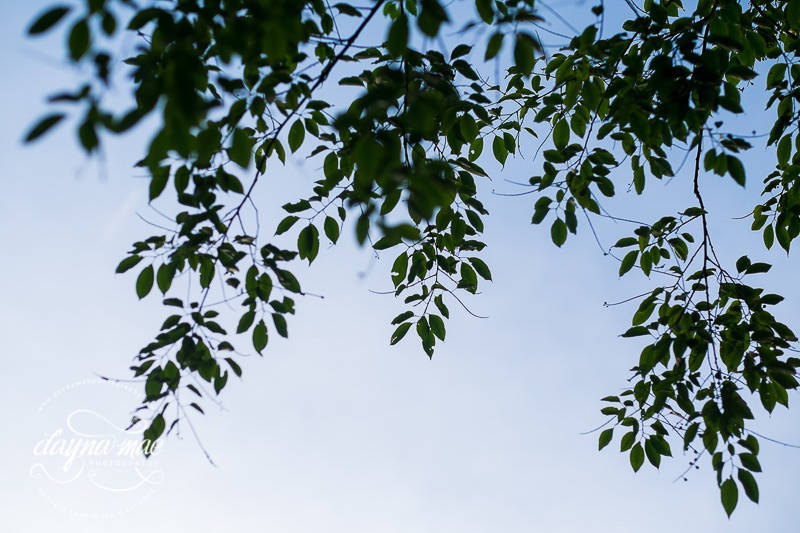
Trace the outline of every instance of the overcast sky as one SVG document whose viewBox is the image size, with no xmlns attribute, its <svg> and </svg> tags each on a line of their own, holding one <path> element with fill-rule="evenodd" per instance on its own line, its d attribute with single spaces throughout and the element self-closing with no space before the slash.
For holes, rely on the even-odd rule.
<svg viewBox="0 0 800 533">
<path fill-rule="evenodd" d="M 206 416 L 191 417 L 203 447 L 185 424 L 178 439 L 171 435 L 154 463 L 139 467 L 144 483 L 132 466 L 91 465 L 73 482 L 57 476 L 65 460 L 37 454 L 47 437 L 57 432 L 113 433 L 119 440 L 138 401 L 139 385 L 116 387 L 92 381 L 98 374 L 128 378 L 132 356 L 156 333 L 166 314 L 156 297 L 137 302 L 133 275 L 115 276 L 114 269 L 133 241 L 149 236 L 152 229 L 137 216 L 159 220 L 146 201 L 147 182 L 133 167 L 149 137 L 146 127 L 106 145 L 103 159 L 87 160 L 75 144 L 72 123 L 30 147 L 21 146 L 22 135 L 45 110 L 44 97 L 58 89 L 71 87 L 80 79 L 62 60 L 62 35 L 30 42 L 22 32 L 47 1 L 0 0 L 2 57 L 0 153 L 3 162 L 0 222 L 5 242 L 0 280 L 3 377 L 3 438 L 0 442 L 0 522 L 4 531 L 127 532 L 153 531 L 376 532 L 609 532 L 631 527 L 651 531 L 792 531 L 800 487 L 800 451 L 762 441 L 759 507 L 743 498 L 730 522 L 723 513 L 713 473 L 706 462 L 685 481 L 674 482 L 692 460 L 673 442 L 674 459 L 633 474 L 627 456 L 612 450 L 597 452 L 597 434 L 580 435 L 602 424 L 600 397 L 621 391 L 638 356 L 638 345 L 617 336 L 628 327 L 633 307 L 602 305 L 630 297 L 648 286 L 645 279 L 617 280 L 618 263 L 604 256 L 586 226 L 559 251 L 549 241 L 548 229 L 529 225 L 534 197 L 504 197 L 491 192 L 518 193 L 511 181 L 527 181 L 532 163 L 513 165 L 504 173 L 493 166 L 493 182 L 482 184 L 491 216 L 487 221 L 485 258 L 496 279 L 467 301 L 480 320 L 452 306 L 447 338 L 431 362 L 411 335 L 397 346 L 388 347 L 392 318 L 403 309 L 401 302 L 369 292 L 390 289 L 388 272 L 393 256 L 357 250 L 349 233 L 335 249 L 322 249 L 312 268 L 295 267 L 305 290 L 325 298 L 304 297 L 290 323 L 290 340 L 272 338 L 264 356 L 243 358 L 244 378 L 230 380 L 218 405 L 205 401 Z M 727 217 L 746 214 L 770 165 L 770 154 L 759 147 L 746 156 L 752 180 L 746 191 L 713 176 L 704 183 L 714 195 L 709 204 Z M 264 183 L 257 197 L 272 206 L 314 180 L 319 162 L 295 159 Z M 781 316 L 798 330 L 797 262 L 759 250 L 750 257 L 777 263 L 770 287 L 789 296 Z M 778 409 L 755 426 L 765 435 L 788 442 L 800 443 L 797 415 Z M 669 184 L 652 184 L 645 213 L 689 197 L 687 181 L 679 176 Z M 748 251 L 747 222 L 719 224 L 718 245 L 732 259 Z M 607 248 L 628 229 L 608 225 L 602 240 Z M 262 213 L 267 226 L 281 214 Z"/>
</svg>

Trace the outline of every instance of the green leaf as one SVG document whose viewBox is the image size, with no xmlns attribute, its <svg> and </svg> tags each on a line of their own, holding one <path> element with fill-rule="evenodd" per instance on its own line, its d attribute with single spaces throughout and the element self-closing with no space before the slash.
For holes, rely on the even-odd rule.
<svg viewBox="0 0 800 533">
<path fill-rule="evenodd" d="M 727 515 L 729 518 L 737 506 L 738 500 L 738 488 L 733 478 L 728 478 L 721 484 L 721 498 L 722 504 Z"/>
<path fill-rule="evenodd" d="M 399 57 L 404 54 L 407 48 L 409 33 L 408 16 L 404 12 L 393 21 L 390 27 L 385 45 L 386 48 L 392 56 Z"/>
<path fill-rule="evenodd" d="M 560 218 L 556 218 L 551 227 L 551 237 L 552 241 L 556 246 L 560 247 L 566 242 L 567 236 L 567 227 L 564 221 Z"/>
<path fill-rule="evenodd" d="M 745 272 L 748 275 L 753 274 L 766 273 L 770 271 L 773 265 L 767 263 L 761 262 L 751 263 L 746 269 Z"/>
<path fill-rule="evenodd" d="M 638 250 L 634 250 L 627 253 L 622 259 L 619 271 L 619 276 L 622 277 L 626 273 L 632 269 L 636 262 L 639 252 Z"/>
<path fill-rule="evenodd" d="M 449 310 L 445 304 L 444 305 L 442 294 L 438 294 L 434 299 L 434 303 L 439 311 L 445 318 L 449 318 Z"/>
<path fill-rule="evenodd" d="M 792 135 L 785 135 L 778 144 L 777 151 L 778 163 L 781 168 L 788 164 L 791 155 L 792 149 Z"/>
<path fill-rule="evenodd" d="M 771 67 L 768 73 L 767 78 L 767 88 L 770 89 L 777 87 L 784 79 L 786 74 L 787 68 L 787 64 L 780 62 L 778 62 Z M 798 0 L 793 0 L 797 3 Z"/>
<path fill-rule="evenodd" d="M 302 259 L 308 259 L 310 265 L 316 257 L 319 250 L 319 232 L 315 225 L 311 224 L 302 229 L 298 237 L 298 247 L 299 257 Z"/>
<path fill-rule="evenodd" d="M 56 113 L 47 116 L 42 119 L 29 131 L 25 137 L 24 142 L 29 143 L 43 135 L 61 121 L 66 116 L 62 113 Z"/>
<path fill-rule="evenodd" d="M 88 119 L 80 125 L 78 132 L 81 143 L 87 153 L 91 154 L 99 144 L 99 140 L 96 131 L 96 124 Z"/>
<path fill-rule="evenodd" d="M 796 30 L 800 29 L 800 0 L 789 0 L 789 1 L 786 7 L 786 20 L 793 29 Z"/>
<path fill-rule="evenodd" d="M 738 469 L 737 476 L 748 498 L 755 503 L 758 503 L 759 499 L 759 489 L 754 476 L 748 470 L 742 469 Z"/>
<path fill-rule="evenodd" d="M 763 235 L 763 240 L 765 247 L 769 250 L 774 245 L 774 241 L 775 237 L 774 230 L 772 225 L 768 225 L 764 228 Z"/>
<path fill-rule="evenodd" d="M 633 237 L 626 237 L 619 240 L 612 248 L 623 248 L 638 245 L 639 242 L 637 238 Z"/>
<path fill-rule="evenodd" d="M 466 142 L 471 143 L 475 141 L 478 137 L 480 130 L 474 118 L 468 113 L 466 113 L 459 118 L 459 126 L 463 137 Z"/>
<path fill-rule="evenodd" d="M 514 56 L 515 66 L 519 72 L 526 76 L 530 74 L 535 64 L 535 53 L 538 48 L 538 43 L 530 35 L 523 33 L 518 33 L 517 36 L 514 49 Z"/>
<path fill-rule="evenodd" d="M 201 260 L 199 269 L 200 273 L 200 277 L 199 281 L 202 288 L 208 288 L 211 284 L 216 273 L 216 269 L 214 264 L 209 258 L 205 256 L 201 256 Z"/>
<path fill-rule="evenodd" d="M 290 129 L 288 136 L 289 147 L 292 153 L 296 152 L 301 146 L 304 140 L 305 136 L 305 129 L 302 121 L 297 119 L 293 124 Z"/>
<path fill-rule="evenodd" d="M 736 157 L 728 154 L 727 159 L 727 168 L 728 172 L 735 182 L 744 188 L 746 179 L 744 167 L 740 160 Z"/>
<path fill-rule="evenodd" d="M 267 328 L 263 320 L 259 320 L 258 324 L 256 326 L 253 331 L 252 336 L 252 340 L 254 348 L 260 355 L 266 346 L 268 342 L 268 335 Z"/>
<path fill-rule="evenodd" d="M 742 453 L 738 455 L 743 466 L 747 469 L 753 472 L 761 472 L 761 466 L 755 454 L 749 453 Z"/>
<path fill-rule="evenodd" d="M 495 32 L 490 38 L 487 46 L 484 58 L 485 60 L 489 60 L 495 57 L 499 52 L 502 46 L 504 34 L 500 32 Z"/>
<path fill-rule="evenodd" d="M 567 147 L 567 145 L 569 142 L 569 125 L 566 120 L 562 119 L 558 121 L 553 129 L 553 143 L 556 147 L 557 150 L 562 150 Z"/>
<path fill-rule="evenodd" d="M 279 335 L 285 338 L 288 338 L 288 330 L 286 320 L 283 314 L 277 313 L 272 313 L 273 322 L 277 331 Z"/>
<path fill-rule="evenodd" d="M 620 443 L 620 452 L 624 452 L 631 449 L 635 442 L 637 433 L 635 431 L 631 431 L 622 436 Z"/>
<path fill-rule="evenodd" d="M 410 328 L 412 324 L 408 321 L 407 323 L 401 324 L 394 332 L 391 337 L 390 341 L 390 345 L 396 344 L 406 335 Z"/>
<path fill-rule="evenodd" d="M 68 44 L 70 55 L 73 61 L 77 62 L 88 52 L 90 44 L 90 32 L 88 22 L 86 19 L 80 19 L 72 28 L 69 35 Z"/>
<path fill-rule="evenodd" d="M 397 325 L 402 323 L 409 319 L 414 317 L 414 312 L 409 310 L 402 313 L 398 315 L 392 320 L 391 325 Z"/>
<path fill-rule="evenodd" d="M 136 292 L 139 298 L 142 299 L 147 296 L 153 287 L 155 274 L 152 264 L 144 268 L 140 273 L 137 279 L 136 286 Z"/>
<path fill-rule="evenodd" d="M 294 275 L 290 271 L 286 270 L 277 270 L 278 280 L 283 287 L 290 292 L 299 293 L 301 292 L 301 287 L 298 281 Z"/>
<path fill-rule="evenodd" d="M 598 449 L 601 450 L 607 446 L 612 440 L 613 436 L 613 428 L 609 428 L 600 433 L 599 440 Z"/>
<path fill-rule="evenodd" d="M 653 445 L 650 439 L 646 439 L 644 447 L 645 453 L 649 461 L 654 467 L 659 468 L 661 460 L 661 456 Z"/>
<path fill-rule="evenodd" d="M 408 255 L 404 252 L 398 255 L 393 264 L 392 269 L 392 280 L 395 287 L 399 286 L 405 278 L 408 272 Z"/>
<path fill-rule="evenodd" d="M 297 213 L 305 211 L 310 209 L 311 205 L 308 200 L 301 200 L 294 203 L 287 203 L 281 207 L 288 213 Z"/>
<path fill-rule="evenodd" d="M 475 3 L 479 15 L 481 19 L 487 24 L 491 24 L 494 19 L 494 10 L 492 6 L 493 3 L 492 0 L 476 0 Z"/>
<path fill-rule="evenodd" d="M 735 78 L 743 80 L 751 80 L 757 77 L 757 73 L 753 70 L 743 65 L 732 64 L 727 70 L 726 75 Z"/>
<path fill-rule="evenodd" d="M 231 145 L 227 151 L 231 160 L 239 166 L 244 169 L 248 168 L 252 159 L 256 139 L 243 128 L 235 128 Z"/>
<path fill-rule="evenodd" d="M 35 22 L 29 27 L 28 32 L 29 35 L 37 35 L 45 32 L 54 27 L 57 23 L 61 21 L 65 15 L 69 13 L 72 7 L 66 6 L 57 6 L 50 9 L 37 18 Z"/>
<path fill-rule="evenodd" d="M 634 174 L 634 187 L 637 194 L 640 195 L 642 194 L 645 187 L 646 182 L 643 167 L 639 166 L 635 166 L 633 170 Z"/>
<path fill-rule="evenodd" d="M 461 279 L 457 286 L 460 288 L 465 288 L 469 292 L 474 294 L 477 290 L 478 282 L 476 272 L 471 266 L 466 263 L 462 262 L 460 269 Z"/>
<path fill-rule="evenodd" d="M 145 438 L 151 441 L 157 440 L 163 433 L 165 426 L 165 421 L 162 415 L 158 413 L 154 418 L 146 432 Z"/>
<path fill-rule="evenodd" d="M 255 311 L 251 311 L 245 312 L 240 319 L 237 329 L 237 333 L 241 333 L 245 332 L 250 329 L 255 319 Z"/>
<path fill-rule="evenodd" d="M 450 58 L 451 61 L 466 55 L 471 52 L 472 46 L 463 43 L 456 46 L 451 53 Z"/>
<path fill-rule="evenodd" d="M 137 265 L 142 259 L 142 257 L 138 255 L 131 255 L 120 262 L 116 270 L 116 273 L 123 273 L 129 270 Z"/>
<path fill-rule="evenodd" d="M 333 217 L 327 216 L 324 222 L 324 230 L 325 234 L 330 241 L 335 244 L 338 240 L 340 233 L 339 224 Z"/>
<path fill-rule="evenodd" d="M 492 279 L 491 272 L 489 268 L 484 261 L 479 258 L 475 257 L 469 257 L 468 260 L 472 265 L 475 270 L 483 279 L 491 281 Z"/>
<path fill-rule="evenodd" d="M 233 359 L 229 358 L 225 358 L 225 360 L 229 365 L 234 373 L 237 377 L 241 377 L 242 375 L 242 370 L 239 364 L 234 361 Z"/>
<path fill-rule="evenodd" d="M 501 165 L 505 165 L 508 155 L 508 151 L 505 142 L 503 138 L 499 136 L 495 136 L 492 143 L 493 153 L 495 158 Z"/>
<path fill-rule="evenodd" d="M 296 216 L 287 216 L 278 224 L 275 235 L 280 235 L 284 233 L 290 229 L 300 218 Z"/>
<path fill-rule="evenodd" d="M 224 387 L 227 381 L 228 376 L 228 372 L 226 370 L 223 374 L 215 376 L 213 382 L 214 389 L 216 394 L 219 394 Z"/>
<path fill-rule="evenodd" d="M 446 329 L 442 318 L 437 315 L 431 314 L 428 318 L 428 322 L 431 330 L 433 334 L 444 342 L 446 334 Z"/>
<path fill-rule="evenodd" d="M 149 199 L 151 201 L 159 197 L 164 190 L 168 182 L 170 173 L 169 167 L 160 167 L 153 171 L 149 188 Z"/>
<path fill-rule="evenodd" d="M 641 443 L 636 443 L 632 448 L 630 452 L 630 463 L 635 473 L 640 469 L 644 462 L 645 455 L 644 450 Z"/>
<path fill-rule="evenodd" d="M 160 265 L 157 274 L 157 284 L 160 291 L 164 294 L 169 290 L 176 272 L 176 268 L 174 264 L 170 263 L 165 263 Z"/>
</svg>

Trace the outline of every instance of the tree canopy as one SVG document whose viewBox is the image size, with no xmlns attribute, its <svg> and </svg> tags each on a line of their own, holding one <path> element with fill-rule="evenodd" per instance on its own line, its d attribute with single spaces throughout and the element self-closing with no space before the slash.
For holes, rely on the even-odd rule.
<svg viewBox="0 0 800 533">
<path fill-rule="evenodd" d="M 772 267 L 744 255 L 729 264 L 715 249 L 703 183 L 712 175 L 723 176 L 742 186 L 749 180 L 742 157 L 756 142 L 770 147 L 775 170 L 763 177 L 763 196 L 746 217 L 767 250 L 777 245 L 787 253 L 800 233 L 800 0 L 654 0 L 615 2 L 614 9 L 627 9 L 627 20 L 618 28 L 606 22 L 608 3 L 600 1 L 590 9 L 593 21 L 552 51 L 546 11 L 534 0 L 489 1 L 391 0 L 330 3 L 325 0 L 180 0 L 137 3 L 132 0 L 89 0 L 79 9 L 59 5 L 46 10 L 28 28 L 31 36 L 65 28 L 68 59 L 85 70 L 83 85 L 50 97 L 54 109 L 27 132 L 26 141 L 38 139 L 71 113 L 84 151 L 97 154 L 105 135 L 120 135 L 143 122 L 156 126 L 138 164 L 149 176 L 149 198 L 171 211 L 172 227 L 136 242 L 116 272 L 135 271 L 138 298 L 162 296 L 167 316 L 160 330 L 136 357 L 132 372 L 145 383 L 145 411 L 132 422 L 146 424 L 145 439 L 158 439 L 184 414 L 183 405 L 202 411 L 193 377 L 210 383 L 219 395 L 231 374 L 242 375 L 236 350 L 264 352 L 270 335 L 288 336 L 287 320 L 302 292 L 300 260 L 315 261 L 322 242 L 336 243 L 347 231 L 362 245 L 393 253 L 391 286 L 406 308 L 394 319 L 390 345 L 414 332 L 428 357 L 446 337 L 446 319 L 493 276 L 481 256 L 486 210 L 482 201 L 492 159 L 504 167 L 524 151 L 532 154 L 526 193 L 532 194 L 531 223 L 548 226 L 552 242 L 561 248 L 585 218 L 588 231 L 598 218 L 617 218 L 631 228 L 606 254 L 619 262 L 619 275 L 645 275 L 651 288 L 637 298 L 631 325 L 621 336 L 645 340 L 623 393 L 603 398 L 609 423 L 598 436 L 601 450 L 617 436 L 635 471 L 647 461 L 656 468 L 675 446 L 711 461 L 728 515 L 735 509 L 740 492 L 758 502 L 759 439 L 747 426 L 758 411 L 789 405 L 789 391 L 797 388 L 796 334 L 769 311 L 784 298 L 760 288 L 757 279 Z M 654 180 L 679 179 L 692 198 L 680 211 L 665 213 L 651 205 L 652 219 L 641 223 L 615 217 L 604 208 L 623 188 L 641 195 Z M 321 169 L 308 194 L 282 206 L 254 203 L 253 192 L 285 163 L 288 152 L 313 159 Z M 763 138 L 740 126 L 752 94 L 766 95 L 771 121 Z M 123 32 L 136 35 L 135 54 L 120 57 L 113 44 Z M 277 227 L 264 231 L 259 225 L 259 209 L 286 212 Z M 111 85 L 131 88 L 126 109 L 106 96 Z M 239 305 L 235 317 L 220 315 L 219 301 Z M 197 398 L 187 402 L 177 391 L 190 390 Z"/>
</svg>

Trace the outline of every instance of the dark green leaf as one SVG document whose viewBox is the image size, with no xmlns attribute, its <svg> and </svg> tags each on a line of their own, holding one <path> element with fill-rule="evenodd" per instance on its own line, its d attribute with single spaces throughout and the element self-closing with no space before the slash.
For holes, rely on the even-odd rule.
<svg viewBox="0 0 800 533">
<path fill-rule="evenodd" d="M 721 484 L 721 498 L 722 504 L 727 515 L 730 517 L 737 505 L 738 501 L 738 488 L 733 478 L 728 478 Z"/>
<path fill-rule="evenodd" d="M 412 311 L 405 311 L 394 318 L 391 323 L 393 325 L 397 325 L 409 319 L 414 317 L 414 312 Z"/>
<path fill-rule="evenodd" d="M 241 333 L 245 332 L 250 329 L 255 319 L 255 311 L 248 311 L 242 315 L 238 324 L 237 333 Z"/>
<path fill-rule="evenodd" d="M 609 428 L 600 433 L 599 440 L 598 449 L 601 450 L 605 447 L 612 441 L 613 435 L 613 428 Z"/>
<path fill-rule="evenodd" d="M 622 436 L 620 443 L 620 451 L 624 452 L 631 449 L 635 442 L 637 433 L 635 431 L 631 431 Z"/>
<path fill-rule="evenodd" d="M 553 223 L 551 227 L 551 237 L 552 241 L 556 246 L 560 247 L 566 242 L 567 236 L 567 227 L 564 221 L 560 218 L 556 218 Z"/>
<path fill-rule="evenodd" d="M 259 320 L 254 329 L 253 328 L 252 339 L 254 348 L 260 355 L 266 346 L 268 341 L 268 335 L 267 328 L 263 320 Z"/>
<path fill-rule="evenodd" d="M 275 327 L 279 335 L 285 338 L 288 338 L 288 332 L 286 320 L 283 314 L 277 313 L 273 313 L 272 316 Z"/>
<path fill-rule="evenodd" d="M 753 472 L 761 472 L 761 466 L 755 454 L 749 453 L 742 453 L 738 455 L 743 466 L 747 469 Z"/>
<path fill-rule="evenodd" d="M 645 453 L 649 461 L 654 467 L 659 468 L 661 460 L 661 456 L 653 445 L 650 439 L 646 439 L 644 447 Z"/>
<path fill-rule="evenodd" d="M 502 46 L 504 34 L 500 32 L 495 32 L 491 37 L 488 42 L 484 58 L 485 60 L 489 60 L 495 57 L 499 52 Z"/>
<path fill-rule="evenodd" d="M 391 337 L 390 344 L 391 346 L 397 343 L 406 335 L 412 324 L 408 321 L 407 323 L 401 324 L 394 332 Z"/>
<path fill-rule="evenodd" d="M 334 218 L 327 216 L 324 222 L 324 230 L 325 234 L 330 241 L 335 244 L 338 240 L 340 231 L 338 222 Z"/>
<path fill-rule="evenodd" d="M 492 144 L 493 152 L 495 159 L 503 165 L 504 165 L 507 159 L 508 155 L 508 151 L 505 143 L 503 138 L 499 136 L 495 136 Z"/>
<path fill-rule="evenodd" d="M 644 462 L 645 455 L 644 450 L 641 443 L 636 443 L 632 448 L 630 452 L 630 463 L 635 473 L 640 469 Z"/>
<path fill-rule="evenodd" d="M 622 259 L 619 271 L 619 276 L 622 276 L 633 268 L 636 262 L 639 252 L 638 250 L 634 250 L 627 253 Z"/>
<path fill-rule="evenodd" d="M 758 503 L 759 499 L 759 489 L 754 476 L 748 470 L 742 469 L 738 469 L 737 476 L 748 498 L 755 503 Z"/>
<path fill-rule="evenodd" d="M 31 142 L 44 134 L 61 121 L 66 116 L 62 113 L 56 113 L 47 116 L 42 119 L 29 131 L 25 137 L 25 142 L 27 143 Z"/>
<path fill-rule="evenodd" d="M 149 189 L 149 199 L 151 201 L 159 197 L 164 190 L 168 182 L 170 173 L 169 167 L 158 167 L 152 174 Z"/>
<path fill-rule="evenodd" d="M 300 218 L 296 216 L 286 216 L 278 225 L 276 231 L 276 235 L 280 235 L 284 233 L 290 229 Z"/>
<path fill-rule="evenodd" d="M 169 290 L 176 272 L 175 266 L 171 263 L 165 263 L 160 265 L 157 274 L 157 284 L 160 291 L 164 294 Z"/>
<path fill-rule="evenodd" d="M 88 52 L 90 44 L 90 32 L 88 22 L 86 19 L 81 19 L 73 26 L 70 32 L 68 42 L 69 49 L 72 60 L 77 62 Z"/>
<path fill-rule="evenodd" d="M 492 279 L 491 272 L 489 268 L 484 261 L 479 258 L 475 257 L 469 257 L 468 259 L 474 268 L 478 275 L 482 277 L 483 279 L 491 281 Z"/>
<path fill-rule="evenodd" d="M 242 370 L 239 364 L 234 361 L 233 359 L 229 358 L 225 358 L 225 360 L 230 366 L 232 370 L 237 377 L 241 377 L 242 375 Z"/>
<path fill-rule="evenodd" d="M 298 247 L 299 257 L 302 259 L 308 259 L 310 265 L 318 254 L 319 248 L 319 232 L 315 225 L 311 224 L 301 230 L 298 237 Z"/>
<path fill-rule="evenodd" d="M 517 36 L 514 49 L 514 57 L 515 65 L 519 72 L 527 76 L 530 74 L 535 64 L 535 53 L 538 48 L 538 44 L 530 35 L 523 33 L 518 33 Z"/>
<path fill-rule="evenodd" d="M 292 153 L 296 152 L 301 146 L 304 140 L 305 136 L 305 129 L 302 120 L 298 120 L 294 122 L 289 131 L 288 140 L 289 146 Z"/>
<path fill-rule="evenodd" d="M 385 46 L 386 48 L 392 56 L 399 57 L 405 53 L 408 41 L 409 33 L 408 17 L 404 12 L 390 26 Z"/>
<path fill-rule="evenodd" d="M 228 154 L 232 161 L 244 169 L 248 168 L 253 156 L 253 151 L 256 141 L 254 137 L 242 128 L 235 128 L 233 135 L 232 143 L 228 150 Z"/>
<path fill-rule="evenodd" d="M 138 264 L 142 259 L 142 257 L 138 255 L 131 255 L 120 262 L 116 270 L 116 273 L 123 273 L 129 270 Z"/>
<path fill-rule="evenodd" d="M 553 141 L 556 149 L 563 150 L 568 144 L 570 136 L 570 130 L 568 122 L 563 119 L 558 121 L 553 129 Z"/>
<path fill-rule="evenodd" d="M 153 265 L 147 265 L 140 273 L 137 279 L 136 286 L 136 292 L 139 298 L 141 299 L 147 296 L 151 290 L 153 286 L 155 274 Z"/>
<path fill-rule="evenodd" d="M 453 50 L 450 57 L 451 61 L 468 54 L 472 50 L 472 46 L 464 44 L 458 44 Z"/>
<path fill-rule="evenodd" d="M 788 164 L 791 155 L 792 149 L 792 135 L 785 135 L 778 144 L 777 150 L 778 164 L 782 167 Z"/>
<path fill-rule="evenodd" d="M 746 179 L 744 167 L 740 160 L 736 157 L 728 154 L 727 159 L 727 168 L 728 172 L 737 184 L 744 187 Z"/>
<path fill-rule="evenodd" d="M 430 314 L 428 318 L 428 322 L 431 330 L 434 335 L 444 342 L 446 334 L 446 329 L 442 318 L 437 315 Z"/>
<path fill-rule="evenodd" d="M 71 9 L 69 6 L 57 6 L 50 9 L 44 13 L 29 27 L 28 32 L 29 35 L 35 35 L 43 33 L 55 26 Z"/>
</svg>

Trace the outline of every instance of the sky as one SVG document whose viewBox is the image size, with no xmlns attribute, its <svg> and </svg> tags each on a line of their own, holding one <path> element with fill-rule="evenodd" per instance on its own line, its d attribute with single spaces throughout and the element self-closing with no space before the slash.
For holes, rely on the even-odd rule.
<svg viewBox="0 0 800 533">
<path fill-rule="evenodd" d="M 5 531 L 121 532 L 148 531 L 380 532 L 608 532 L 634 527 L 654 532 L 792 530 L 800 486 L 800 451 L 762 441 L 759 506 L 742 498 L 731 520 L 724 517 L 712 469 L 705 462 L 684 481 L 676 481 L 691 461 L 674 444 L 675 458 L 633 474 L 626 454 L 597 450 L 597 433 L 582 435 L 604 423 L 599 398 L 621 391 L 638 356 L 637 344 L 617 337 L 628 326 L 633 307 L 602 305 L 630 297 L 648 286 L 644 278 L 617 279 L 618 264 L 602 254 L 586 226 L 559 251 L 550 243 L 547 229 L 529 225 L 533 198 L 498 195 L 518 191 L 511 182 L 527 180 L 531 160 L 494 171 L 492 182 L 483 184 L 488 209 L 485 258 L 495 278 L 467 303 L 483 320 L 453 308 L 447 338 L 430 361 L 412 337 L 390 348 L 391 319 L 403 309 L 401 303 L 370 291 L 388 290 L 392 256 L 359 249 L 347 234 L 336 248 L 323 249 L 311 269 L 297 268 L 304 290 L 325 297 L 301 299 L 287 340 L 272 338 L 264 356 L 242 357 L 243 379 L 231 379 L 218 403 L 204 402 L 205 416 L 194 416 L 165 442 L 153 461 L 86 465 L 75 480 L 63 476 L 64 458 L 42 453 L 58 434 L 110 435 L 121 443 L 132 410 L 139 405 L 140 384 L 102 382 L 97 375 L 128 378 L 132 358 L 166 318 L 158 299 L 137 300 L 133 276 L 113 274 L 132 242 L 148 236 L 158 215 L 147 203 L 147 181 L 133 167 L 149 137 L 146 127 L 107 143 L 102 159 L 87 159 L 76 145 L 72 123 L 29 147 L 21 144 L 25 131 L 44 113 L 46 96 L 81 79 L 63 60 L 62 35 L 31 41 L 22 32 L 48 2 L 2 0 L 0 69 L 6 74 L 0 86 L 0 154 L 4 163 L 0 216 L 5 242 L 0 283 L 3 374 L 0 455 L 0 527 Z M 759 239 L 731 217 L 744 214 L 759 191 L 758 178 L 771 168 L 771 153 L 758 147 L 745 157 L 754 182 L 745 189 L 709 176 L 710 210 L 722 213 L 716 248 L 734 259 Z M 294 158 L 258 192 L 260 200 L 276 206 L 314 179 L 318 163 Z M 776 262 L 769 286 L 788 297 L 780 316 L 797 328 L 799 294 L 794 259 L 759 250 L 750 257 Z M 800 443 L 797 415 L 780 409 L 754 426 L 763 434 L 785 442 Z M 687 182 L 679 177 L 668 184 L 656 184 L 646 192 L 643 211 L 686 199 Z M 601 235 L 608 247 L 627 229 L 609 225 Z M 264 227 L 281 215 L 264 213 Z M 570 14 L 565 2 L 549 4 Z"/>
</svg>

